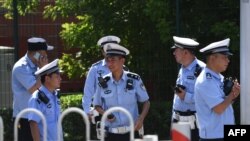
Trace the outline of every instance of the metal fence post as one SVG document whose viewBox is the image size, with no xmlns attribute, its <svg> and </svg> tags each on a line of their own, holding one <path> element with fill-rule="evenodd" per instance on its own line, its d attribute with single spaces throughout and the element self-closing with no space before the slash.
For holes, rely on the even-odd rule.
<svg viewBox="0 0 250 141">
<path fill-rule="evenodd" d="M 21 117 L 23 115 L 29 112 L 33 112 L 37 114 L 41 117 L 44 128 L 43 129 L 43 134 L 44 136 L 43 141 L 46 141 L 47 139 L 47 131 L 46 133 L 47 125 L 46 120 L 43 114 L 39 110 L 32 108 L 27 108 L 23 110 L 16 116 L 16 117 L 14 125 L 14 141 L 18 141 L 18 127 L 17 129 L 19 121 L 19 120 Z"/>
<path fill-rule="evenodd" d="M 62 126 L 62 121 L 65 115 L 66 115 L 71 112 L 75 112 L 80 114 L 80 116 L 81 114 L 83 118 L 87 127 L 86 128 L 86 141 L 90 141 L 90 123 L 88 119 L 88 115 L 87 117 L 86 113 L 82 112 L 84 111 L 79 108 L 73 107 L 72 107 L 70 108 L 69 108 L 62 112 L 61 117 L 60 115 L 57 127 L 58 131 L 60 130 L 61 132 Z M 58 136 L 58 140 L 61 141 L 61 137 L 59 133 Z"/>
<path fill-rule="evenodd" d="M 3 141 L 3 137 L 4 129 L 3 121 L 0 115 L 0 141 Z"/>
<path fill-rule="evenodd" d="M 102 117 L 101 120 L 101 141 L 104 141 L 104 126 L 105 120 L 106 120 L 108 115 L 115 111 L 118 111 L 123 112 L 128 116 L 130 123 L 130 141 L 133 141 L 134 139 L 134 123 L 133 119 L 131 115 L 125 108 L 119 107 L 113 107 L 111 108 L 106 111 L 105 112 Z"/>
</svg>

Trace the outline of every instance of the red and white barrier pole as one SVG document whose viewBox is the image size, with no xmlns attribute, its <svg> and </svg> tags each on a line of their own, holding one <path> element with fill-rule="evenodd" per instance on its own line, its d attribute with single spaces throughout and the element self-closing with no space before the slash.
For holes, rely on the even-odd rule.
<svg viewBox="0 0 250 141">
<path fill-rule="evenodd" d="M 180 122 L 176 123 L 172 123 L 172 127 L 171 131 L 172 137 L 172 141 L 191 141 L 191 131 L 190 124 L 185 122 Z"/>
</svg>

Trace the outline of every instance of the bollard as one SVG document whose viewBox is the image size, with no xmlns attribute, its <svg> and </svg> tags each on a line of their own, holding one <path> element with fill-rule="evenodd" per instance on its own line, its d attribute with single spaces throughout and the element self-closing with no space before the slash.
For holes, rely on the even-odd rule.
<svg viewBox="0 0 250 141">
<path fill-rule="evenodd" d="M 101 120 L 101 141 L 104 141 L 104 126 L 105 120 L 106 120 L 108 115 L 115 111 L 118 111 L 123 112 L 128 116 L 130 123 L 130 141 L 133 141 L 134 139 L 134 123 L 133 119 L 131 115 L 125 108 L 119 107 L 113 107 L 111 108 L 106 111 L 105 112 L 102 117 Z"/>
<path fill-rule="evenodd" d="M 41 117 L 44 128 L 43 129 L 43 134 L 44 136 L 43 141 L 46 141 L 47 139 L 47 133 L 46 131 L 47 127 L 46 120 L 44 116 L 39 110 L 32 108 L 27 108 L 23 110 L 16 116 L 16 117 L 14 125 L 14 141 L 18 141 L 18 126 L 19 120 L 23 114 L 30 112 L 33 112 L 37 114 Z"/>
<path fill-rule="evenodd" d="M 180 122 L 176 123 L 172 123 L 172 130 L 171 128 L 172 136 L 172 141 L 191 141 L 191 131 L 190 124 L 186 122 Z"/>
<path fill-rule="evenodd" d="M 61 131 L 62 128 L 61 123 L 62 125 L 62 121 L 64 117 L 64 116 L 71 112 L 75 112 L 80 114 L 80 116 L 81 114 L 83 118 L 87 127 L 86 128 L 86 141 L 90 141 L 90 121 L 89 123 L 88 116 L 87 117 L 86 113 L 82 112 L 84 111 L 79 108 L 73 107 L 72 107 L 70 108 L 69 108 L 62 112 L 61 117 L 60 115 L 57 127 L 58 131 Z M 58 132 L 58 140 L 60 141 L 62 140 L 60 135 Z"/>
<path fill-rule="evenodd" d="M 156 135 L 146 135 L 143 137 L 143 141 L 158 141 L 158 136 Z"/>
<path fill-rule="evenodd" d="M 3 141 L 3 137 L 4 129 L 3 121 L 0 115 L 0 141 Z"/>
</svg>

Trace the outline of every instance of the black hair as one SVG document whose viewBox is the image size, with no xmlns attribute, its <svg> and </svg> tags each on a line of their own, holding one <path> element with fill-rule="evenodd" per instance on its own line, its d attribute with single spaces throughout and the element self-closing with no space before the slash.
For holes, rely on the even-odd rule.
<svg viewBox="0 0 250 141">
<path fill-rule="evenodd" d="M 47 76 L 51 77 L 53 75 L 51 74 L 58 73 L 59 73 L 59 70 L 56 70 L 54 71 L 49 74 L 45 74 L 41 76 L 41 83 L 44 84 L 45 82 L 45 77 Z"/>
</svg>

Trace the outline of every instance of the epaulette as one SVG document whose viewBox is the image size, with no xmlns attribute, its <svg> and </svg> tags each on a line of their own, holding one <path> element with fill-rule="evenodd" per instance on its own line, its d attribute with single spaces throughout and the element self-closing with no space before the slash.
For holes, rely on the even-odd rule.
<svg viewBox="0 0 250 141">
<path fill-rule="evenodd" d="M 210 73 L 206 73 L 206 78 L 208 79 L 212 79 L 212 75 Z"/>
<path fill-rule="evenodd" d="M 98 65 L 103 62 L 102 61 L 102 60 L 101 60 L 91 65 L 94 66 Z"/>
<path fill-rule="evenodd" d="M 127 76 L 134 79 L 139 80 L 140 80 L 140 76 L 138 74 L 132 73 L 127 73 Z"/>
</svg>

